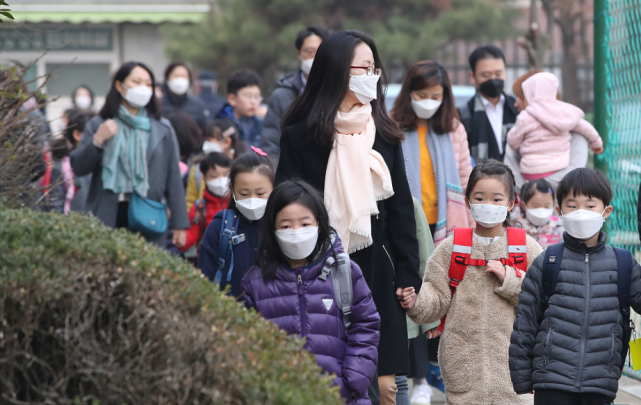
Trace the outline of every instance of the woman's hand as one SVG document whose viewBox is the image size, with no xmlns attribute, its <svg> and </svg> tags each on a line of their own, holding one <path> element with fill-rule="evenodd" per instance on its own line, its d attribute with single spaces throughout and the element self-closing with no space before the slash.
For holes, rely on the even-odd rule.
<svg viewBox="0 0 641 405">
<path fill-rule="evenodd" d="M 598 155 L 604 152 L 604 148 L 602 147 L 598 147 L 600 148 L 592 148 L 592 150 L 594 153 L 594 154 Z"/>
<path fill-rule="evenodd" d="M 94 144 L 100 147 L 108 140 L 112 138 L 117 133 L 118 127 L 116 123 L 113 119 L 109 119 L 102 123 L 98 128 L 93 137 Z"/>
<path fill-rule="evenodd" d="M 504 265 L 502 265 L 500 261 L 494 260 L 490 260 L 487 265 L 486 272 L 487 273 L 494 273 L 497 277 L 502 284 L 504 280 L 506 275 L 506 269 Z"/>
<path fill-rule="evenodd" d="M 428 338 L 429 339 L 433 339 L 441 335 L 443 333 L 437 328 L 430 330 L 426 333 Z"/>
<path fill-rule="evenodd" d="M 186 234 L 186 230 L 173 230 L 173 236 L 172 241 L 175 246 L 179 248 L 183 248 L 186 244 L 187 240 Z"/>
<path fill-rule="evenodd" d="M 416 293 L 414 287 L 409 287 L 404 289 L 399 287 L 396 291 L 397 300 L 401 301 L 401 306 L 406 309 L 411 309 L 415 306 L 416 300 Z"/>
</svg>

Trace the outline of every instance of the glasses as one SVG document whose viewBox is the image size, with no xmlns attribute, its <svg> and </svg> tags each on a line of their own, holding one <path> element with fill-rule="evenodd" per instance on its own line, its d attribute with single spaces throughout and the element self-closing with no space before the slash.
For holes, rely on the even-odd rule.
<svg viewBox="0 0 641 405">
<path fill-rule="evenodd" d="M 364 69 L 366 70 L 366 74 L 367 76 L 371 76 L 376 75 L 374 76 L 379 76 L 382 74 L 382 70 L 379 68 L 377 69 L 372 66 L 365 67 L 355 66 L 350 66 L 350 68 L 357 69 Z"/>
<path fill-rule="evenodd" d="M 243 99 L 252 101 L 257 100 L 262 103 L 263 99 L 261 96 L 257 95 L 253 95 L 239 94 L 238 97 Z"/>
</svg>

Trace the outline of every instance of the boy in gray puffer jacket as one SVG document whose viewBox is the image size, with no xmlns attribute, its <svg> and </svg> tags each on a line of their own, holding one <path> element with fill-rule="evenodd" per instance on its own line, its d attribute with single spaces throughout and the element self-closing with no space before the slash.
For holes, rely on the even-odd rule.
<svg viewBox="0 0 641 405">
<path fill-rule="evenodd" d="M 605 243 L 606 234 L 599 229 L 614 209 L 609 205 L 613 195 L 610 183 L 602 173 L 592 169 L 581 168 L 568 173 L 559 184 L 557 191 L 558 207 L 565 229 L 562 257 L 548 256 L 547 261 L 561 260 L 556 283 L 545 305 L 544 273 L 552 268 L 545 265 L 545 253 L 540 255 L 530 267 L 523 282 L 509 350 L 511 378 L 516 394 L 535 392 L 535 404 L 610 404 L 616 395 L 621 374 L 622 354 L 628 350 L 619 303 L 617 283 L 619 260 L 629 252 L 617 252 Z M 637 313 L 641 312 L 641 266 L 631 257 L 629 304 Z"/>
</svg>

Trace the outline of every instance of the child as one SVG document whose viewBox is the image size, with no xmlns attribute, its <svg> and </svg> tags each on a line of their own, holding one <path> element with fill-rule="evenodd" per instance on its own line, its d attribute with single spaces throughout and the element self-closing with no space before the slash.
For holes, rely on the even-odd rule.
<svg viewBox="0 0 641 405">
<path fill-rule="evenodd" d="M 509 405 L 531 403 L 531 398 L 517 397 L 511 386 L 508 365 L 508 346 L 524 269 L 541 253 L 541 247 L 521 229 L 505 228 L 507 214 L 514 206 L 514 177 L 509 168 L 501 162 L 490 160 L 476 166 L 471 173 L 466 191 L 466 200 L 476 225 L 476 230 L 459 228 L 439 246 L 429 260 L 426 276 L 415 306 L 407 313 L 413 321 L 423 324 L 436 321 L 447 315 L 440 344 L 438 358 L 445 387 L 447 404 L 482 404 Z M 406 297 L 413 293 L 406 288 L 402 293 Z M 462 269 L 465 273 L 454 275 L 453 271 Z M 404 298 L 402 305 L 410 309 Z"/>
<path fill-rule="evenodd" d="M 593 169 L 581 168 L 568 173 L 559 184 L 557 191 L 558 211 L 565 226 L 564 245 L 549 246 L 544 255 L 539 256 L 527 273 L 517 309 L 509 352 L 511 376 L 515 392 L 519 394 L 535 391 L 535 404 L 609 404 L 616 397 L 622 364 L 630 336 L 628 327 L 623 328 L 629 321 L 628 311 L 630 306 L 637 312 L 641 312 L 641 268 L 628 251 L 615 249 L 605 244 L 606 234 L 599 229 L 614 209 L 610 204 L 613 194 L 609 180 L 601 173 Z M 630 301 L 620 301 L 619 296 L 627 296 Z M 624 286 L 629 290 L 621 295 Z"/>
<path fill-rule="evenodd" d="M 554 191 L 550 183 L 544 179 L 539 179 L 526 183 L 521 192 L 521 215 L 515 220 L 527 231 L 528 235 L 537 240 L 542 247 L 545 248 L 550 245 L 561 242 L 561 238 L 564 231 L 561 220 L 553 215 L 555 206 Z"/>
<path fill-rule="evenodd" d="M 233 73 L 229 79 L 227 87 L 228 97 L 228 102 L 219 113 L 216 118 L 232 118 L 238 126 L 240 130 L 240 139 L 248 145 L 257 147 L 260 143 L 260 134 L 262 130 L 263 120 L 256 116 L 257 112 L 262 100 L 260 87 L 261 83 L 260 78 L 254 71 L 243 69 Z"/>
<path fill-rule="evenodd" d="M 222 291 L 230 284 L 230 294 L 235 297 L 242 295 L 241 280 L 245 274 L 255 262 L 255 256 L 260 244 L 260 223 L 263 216 L 268 199 L 273 189 L 275 172 L 270 160 L 264 152 L 257 148 L 252 148 L 253 152 L 243 155 L 232 163 L 229 178 L 232 199 L 228 209 L 217 213 L 205 232 L 199 254 L 198 266 L 206 277 L 219 284 Z"/>
<path fill-rule="evenodd" d="M 197 200 L 190 210 L 189 217 L 191 223 L 191 227 L 187 232 L 187 241 L 185 245 L 181 250 L 184 252 L 196 244 L 197 249 L 207 228 L 212 221 L 214 217 L 219 211 L 227 209 L 229 202 L 229 173 L 232 162 L 229 157 L 221 153 L 214 152 L 207 155 L 204 160 L 200 163 L 198 168 L 201 172 L 206 186 L 201 199 Z"/>
<path fill-rule="evenodd" d="M 287 181 L 279 184 L 270 197 L 262 226 L 263 238 L 256 266 L 246 275 L 242 282 L 246 306 L 260 312 L 265 319 L 272 320 L 287 333 L 305 337 L 305 348 L 316 355 L 318 365 L 327 373 L 336 375 L 335 384 L 341 387 L 341 396 L 351 405 L 372 405 L 367 392 L 378 362 L 377 346 L 379 341 L 380 319 L 369 288 L 358 265 L 350 261 L 351 265 L 328 268 L 325 262 L 330 259 L 337 261 L 345 251 L 337 234 L 329 225 L 329 217 L 322 197 L 312 186 L 302 181 Z M 344 314 L 339 307 L 339 297 L 335 292 L 335 285 L 339 277 L 336 272 L 346 270 L 345 277 L 351 277 L 352 292 L 351 313 L 348 318 L 351 325 L 345 326 Z"/>
<path fill-rule="evenodd" d="M 603 144 L 599 135 L 593 126 L 583 119 L 584 113 L 579 108 L 556 99 L 559 85 L 558 79 L 552 73 L 539 73 L 524 81 L 522 87 L 525 98 L 522 102 L 526 106 L 524 111 L 518 115 L 515 125 L 507 134 L 507 140 L 510 146 L 521 154 L 520 170 L 525 180 L 534 180 L 547 177 L 560 170 L 567 168 L 570 162 L 570 146 L 571 132 L 578 133 L 584 136 L 588 141 L 594 153 L 599 154 L 603 152 Z"/>
</svg>

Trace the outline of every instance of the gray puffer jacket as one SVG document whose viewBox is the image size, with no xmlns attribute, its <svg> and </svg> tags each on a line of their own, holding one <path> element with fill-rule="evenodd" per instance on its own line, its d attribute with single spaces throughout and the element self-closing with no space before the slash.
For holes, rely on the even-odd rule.
<svg viewBox="0 0 641 405">
<path fill-rule="evenodd" d="M 553 389 L 579 393 L 595 393 L 615 398 L 618 389 L 622 346 L 622 319 L 618 308 L 617 285 L 617 263 L 614 249 L 605 244 L 605 233 L 601 232 L 598 244 L 590 249 L 582 242 L 570 236 L 565 232 L 564 237 L 565 247 L 555 290 L 548 302 L 549 306 L 544 314 L 541 300 L 544 253 L 538 257 L 527 272 L 519 298 L 509 352 L 509 361 L 512 382 L 516 393 L 520 394 L 539 389 Z M 634 260 L 630 290 L 630 305 L 636 312 L 641 312 L 641 266 Z"/>
</svg>

